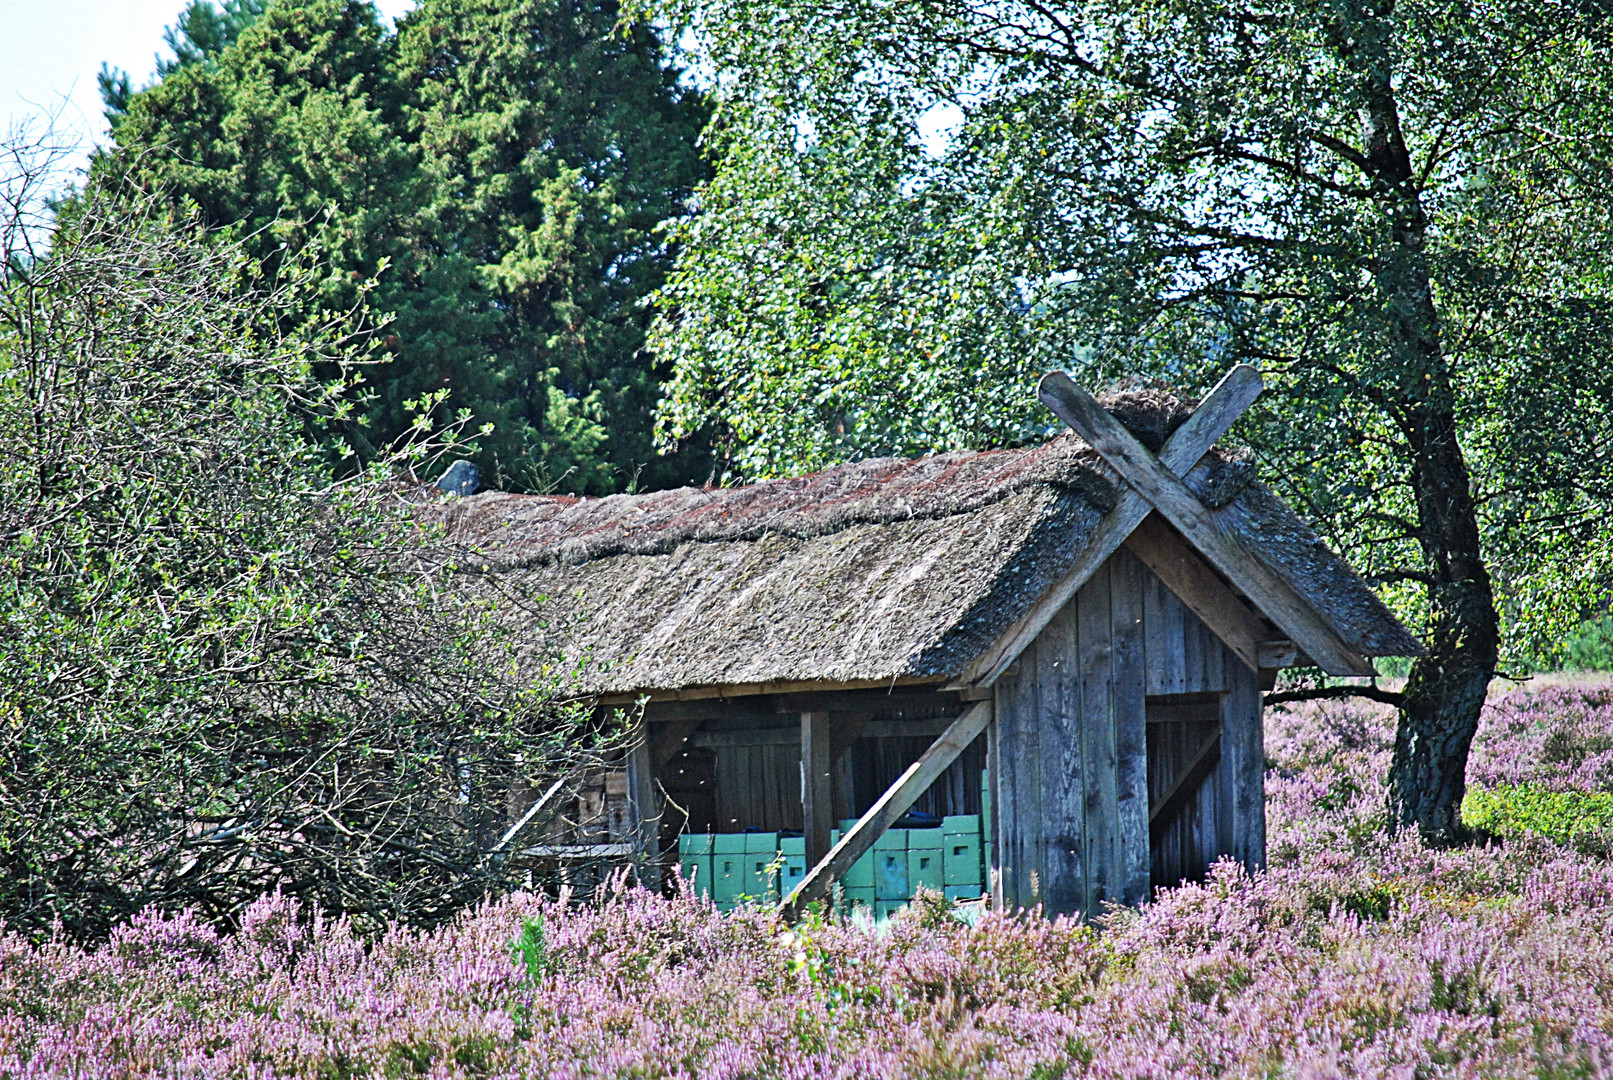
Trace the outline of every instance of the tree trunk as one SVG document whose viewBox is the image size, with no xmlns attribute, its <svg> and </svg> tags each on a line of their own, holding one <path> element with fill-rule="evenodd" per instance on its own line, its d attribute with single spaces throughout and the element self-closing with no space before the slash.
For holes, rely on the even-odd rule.
<svg viewBox="0 0 1613 1080">
<path fill-rule="evenodd" d="M 1463 834 L 1460 816 L 1469 750 L 1498 656 L 1499 622 L 1483 554 L 1469 472 L 1458 437 L 1455 399 L 1425 256 L 1427 220 L 1400 125 L 1384 34 L 1380 31 L 1355 38 L 1376 54 L 1363 68 L 1362 147 L 1359 163 L 1374 182 L 1391 233 L 1389 251 L 1377 273 L 1386 307 L 1399 386 L 1383 388 L 1381 400 L 1400 426 L 1412 456 L 1411 483 L 1418 510 L 1418 539 L 1430 572 L 1428 653 L 1414 662 L 1404 694 L 1389 778 L 1391 828 L 1415 826 L 1426 840 L 1448 844 Z"/>
</svg>

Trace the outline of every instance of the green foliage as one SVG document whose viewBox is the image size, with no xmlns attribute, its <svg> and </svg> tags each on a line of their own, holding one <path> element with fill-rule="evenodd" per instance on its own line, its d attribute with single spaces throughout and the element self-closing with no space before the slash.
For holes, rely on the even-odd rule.
<svg viewBox="0 0 1613 1080">
<path fill-rule="evenodd" d="M 131 96 L 113 123 L 118 152 L 98 163 L 98 183 L 132 182 L 195 202 L 208 226 L 226 227 L 267 270 L 309 245 L 319 245 L 330 266 L 315 299 L 332 308 L 351 306 L 361 282 L 377 277 L 372 303 L 395 316 L 384 344 L 395 360 L 372 374 L 346 433 L 367 458 L 410 430 L 409 401 L 446 388 L 449 411 L 468 410 L 474 426 L 493 425 L 479 443 L 483 476 L 509 486 L 597 492 L 689 480 L 703 467 L 697 453 L 658 459 L 652 443 L 652 414 L 661 374 L 644 348 L 645 296 L 661 284 L 671 254 L 656 225 L 680 214 L 705 169 L 694 145 L 707 114 L 646 23 L 622 23 L 614 0 L 425 0 L 387 34 L 371 5 L 350 0 L 276 0 L 263 9 L 245 1 L 220 11 L 202 2 L 186 9 L 175 48 L 181 62 L 165 67 L 160 83 Z"/>
<path fill-rule="evenodd" d="M 1470 561 L 1483 551 L 1513 662 L 1550 663 L 1573 619 L 1613 583 L 1607 512 L 1613 477 L 1604 447 L 1613 433 L 1613 258 L 1613 198 L 1601 180 L 1613 160 L 1610 22 L 1592 6 L 1422 1 L 1385 5 L 1113 0 L 1058 4 L 719 2 L 671 0 L 662 7 L 722 79 L 714 141 L 720 166 L 678 237 L 684 248 L 651 343 L 676 364 L 662 419 L 669 440 L 714 426 L 734 475 L 760 477 L 862 456 L 999 445 L 1055 430 L 1033 397 L 1034 378 L 1049 368 L 1073 368 L 1086 383 L 1147 377 L 1202 390 L 1237 360 L 1262 368 L 1269 391 L 1239 430 L 1273 480 L 1443 649 L 1469 648 L 1486 675 L 1485 595 Z M 1474 538 L 1452 500 L 1474 491 Z"/>
<path fill-rule="evenodd" d="M 335 439 L 373 338 L 363 282 L 354 309 L 330 313 L 317 303 L 324 270 L 307 252 L 265 277 L 257 260 L 152 201 L 86 196 L 38 252 L 16 214 L 41 175 L 7 177 L 0 267 L 0 588 L 0 918 L 19 932 L 94 935 L 147 904 L 189 908 L 224 922 L 276 886 L 377 927 L 392 919 L 431 924 L 509 884 L 507 869 L 485 854 L 505 823 L 509 787 L 596 761 L 594 729 L 554 699 L 557 686 L 516 670 L 514 648 L 485 597 L 463 588 L 453 569 L 467 554 L 441 531 L 413 475 L 459 445 L 429 417 L 441 398 L 418 400 L 412 432 L 394 451 L 338 480 L 307 431 Z"/>
<path fill-rule="evenodd" d="M 1613 616 L 1604 616 L 1598 619 L 1583 621 L 1577 631 L 1570 635 L 1566 643 L 1567 665 L 1570 669 L 1584 671 L 1613 671 Z"/>
<path fill-rule="evenodd" d="M 541 980 L 547 968 L 548 960 L 547 944 L 544 920 L 540 914 L 522 918 L 520 933 L 512 944 L 512 952 L 530 980 L 535 983 Z"/>
<path fill-rule="evenodd" d="M 1613 838 L 1613 793 L 1551 790 L 1541 784 L 1502 784 L 1492 788 L 1475 787 L 1468 790 L 1462 805 L 1463 820 L 1473 828 L 1505 837 L 1532 834 L 1546 837 L 1559 843 L 1584 845 L 1588 840 Z"/>
</svg>

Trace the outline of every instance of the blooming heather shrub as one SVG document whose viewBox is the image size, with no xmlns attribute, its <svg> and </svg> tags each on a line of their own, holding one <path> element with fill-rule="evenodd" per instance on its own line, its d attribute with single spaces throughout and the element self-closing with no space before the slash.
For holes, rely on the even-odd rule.
<svg viewBox="0 0 1613 1080">
<path fill-rule="evenodd" d="M 789 929 L 759 910 L 723 915 L 696 898 L 659 899 L 619 885 L 589 907 L 522 895 L 491 904 L 433 932 L 398 928 L 371 940 L 280 895 L 257 901 L 234 934 L 222 935 L 191 916 L 148 913 L 128 922 L 98 948 L 0 935 L 0 1076 L 166 1076 L 925 1077 L 1560 1077 L 1613 1075 L 1613 865 L 1536 836 L 1445 852 L 1384 836 L 1382 773 L 1392 738 L 1391 717 L 1373 706 L 1329 702 L 1269 714 L 1271 868 L 1254 877 L 1225 862 L 1205 882 L 1162 891 L 1142 910 L 1115 910 L 1096 925 L 989 913 L 971 927 L 932 901 L 876 929 L 812 917 Z M 1559 764 L 1540 755 L 1555 730 L 1589 746 L 1608 712 L 1597 691 L 1568 688 L 1499 698 L 1479 733 L 1483 756 L 1517 743 L 1508 777 L 1541 784 Z M 1515 726 L 1527 713 L 1543 727 Z"/>
</svg>

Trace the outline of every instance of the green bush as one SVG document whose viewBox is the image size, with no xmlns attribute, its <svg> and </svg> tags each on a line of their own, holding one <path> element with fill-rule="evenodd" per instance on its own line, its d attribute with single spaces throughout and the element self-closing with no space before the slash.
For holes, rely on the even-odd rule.
<svg viewBox="0 0 1613 1080">
<path fill-rule="evenodd" d="M 1582 671 L 1604 671 L 1613 670 L 1613 615 L 1605 615 L 1598 619 L 1584 621 L 1579 628 L 1566 642 L 1569 669 Z"/>
<path fill-rule="evenodd" d="M 1601 792 L 1555 791 L 1536 784 L 1522 784 L 1469 789 L 1462 805 L 1462 821 L 1470 827 L 1505 837 L 1530 833 L 1546 837 L 1560 843 L 1582 845 L 1588 840 L 1613 835 L 1613 793 Z"/>
</svg>

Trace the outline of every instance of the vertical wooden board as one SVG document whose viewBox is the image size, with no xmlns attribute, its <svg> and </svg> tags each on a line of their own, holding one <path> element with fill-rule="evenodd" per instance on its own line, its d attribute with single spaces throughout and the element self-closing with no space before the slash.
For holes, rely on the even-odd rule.
<svg viewBox="0 0 1613 1080">
<path fill-rule="evenodd" d="M 800 713 L 801 741 L 800 768 L 801 773 L 803 834 L 808 865 L 815 865 L 828 853 L 830 832 L 834 823 L 834 809 L 832 805 L 833 765 L 830 756 L 831 714 L 823 711 Z"/>
<path fill-rule="evenodd" d="M 1162 582 L 1150 571 L 1143 567 L 1142 586 L 1143 595 L 1145 688 L 1148 695 L 1166 694 L 1164 658 L 1168 650 L 1165 634 L 1164 604 L 1167 592 Z"/>
<path fill-rule="evenodd" d="M 1181 691 L 1191 693 L 1205 690 L 1204 677 L 1205 661 L 1202 625 L 1195 615 L 1172 594 L 1172 598 L 1176 600 L 1181 612 L 1182 634 L 1181 668 L 1182 672 Z"/>
<path fill-rule="evenodd" d="M 1073 914 L 1084 910 L 1086 858 L 1084 828 L 1086 779 L 1081 740 L 1078 601 L 1059 611 L 1038 636 L 1036 676 L 1041 776 L 1040 838 L 1041 870 L 1037 899 L 1049 914 Z"/>
<path fill-rule="evenodd" d="M 1243 666 L 1242 661 L 1205 626 L 1201 630 L 1206 640 L 1206 667 L 1205 678 L 1207 690 L 1224 691 L 1228 688 L 1228 673 L 1232 665 Z"/>
<path fill-rule="evenodd" d="M 1017 723 L 1013 760 L 1009 765 L 1013 778 L 1013 796 L 1016 806 L 1016 827 L 1010 843 L 1014 846 L 1016 871 L 1014 906 L 1029 908 L 1039 903 L 1044 870 L 1041 824 L 1043 819 L 1042 790 L 1043 761 L 1041 756 L 1040 713 L 1036 673 L 1041 661 L 1042 643 L 1038 640 L 1022 654 L 1015 683 L 1012 707 Z"/>
<path fill-rule="evenodd" d="M 1105 901 L 1122 899 L 1123 864 L 1119 841 L 1120 828 L 1118 803 L 1116 726 L 1114 712 L 1112 613 L 1109 575 L 1104 568 L 1084 585 L 1077 596 L 1080 654 L 1082 762 L 1086 773 L 1085 798 L 1087 892 L 1083 907 L 1089 916 L 1100 913 Z"/>
<path fill-rule="evenodd" d="M 1121 897 L 1126 904 L 1141 903 L 1150 897 L 1149 800 L 1146 718 L 1145 650 L 1143 620 L 1144 566 L 1123 548 L 1110 559 L 1110 590 L 1113 650 L 1113 692 L 1118 770 L 1117 778 L 1122 876 Z"/>
<path fill-rule="evenodd" d="M 1162 633 L 1165 643 L 1165 650 L 1160 659 L 1162 685 L 1166 688 L 1163 692 L 1170 694 L 1187 692 L 1186 667 L 1186 620 L 1192 618 L 1178 598 L 1161 584 L 1163 596 L 1161 603 Z"/>
<path fill-rule="evenodd" d="M 1013 911 L 1026 905 L 1030 856 L 1026 841 L 1026 822 L 1034 820 L 1024 801 L 1027 790 L 1033 786 L 1025 777 L 1035 766 L 1033 754 L 1025 745 L 1027 732 L 1034 720 L 1034 712 L 1027 712 L 1024 685 L 1027 681 L 1026 672 L 1034 668 L 1036 646 L 1034 641 L 995 683 L 995 716 L 998 727 L 999 764 L 996 783 L 998 801 L 996 805 L 998 846 L 995 853 L 1001 870 L 1002 903 L 1005 910 Z"/>
<path fill-rule="evenodd" d="M 1229 668 L 1229 690 L 1222 700 L 1223 744 L 1231 753 L 1224 752 L 1224 762 L 1232 778 L 1231 814 L 1233 841 L 1230 853 L 1252 871 L 1265 863 L 1265 805 L 1264 790 L 1263 701 L 1255 673 L 1240 665 Z"/>
<path fill-rule="evenodd" d="M 987 793 L 983 801 L 989 804 L 983 811 L 985 857 L 985 870 L 993 908 L 1001 912 L 1005 907 L 1002 852 L 1003 848 L 1001 827 L 1003 796 L 999 783 L 1002 772 L 1001 733 L 1002 700 L 999 695 L 994 703 L 997 710 L 987 732 Z"/>
<path fill-rule="evenodd" d="M 634 843 L 638 851 L 639 881 L 645 888 L 657 891 L 660 887 L 659 815 L 652 754 L 647 731 L 640 730 L 626 758 L 628 796 L 633 815 Z"/>
</svg>

